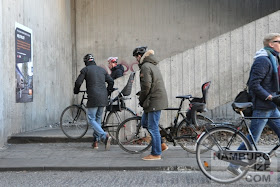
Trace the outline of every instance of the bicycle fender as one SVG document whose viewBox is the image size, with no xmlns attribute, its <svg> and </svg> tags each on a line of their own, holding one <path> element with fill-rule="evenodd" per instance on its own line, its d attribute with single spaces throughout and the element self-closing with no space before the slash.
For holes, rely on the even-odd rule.
<svg viewBox="0 0 280 187">
<path fill-rule="evenodd" d="M 206 134 L 205 130 L 199 137 L 196 141 L 195 146 L 195 151 L 197 149 L 197 145 L 201 138 L 202 137 Z"/>
</svg>

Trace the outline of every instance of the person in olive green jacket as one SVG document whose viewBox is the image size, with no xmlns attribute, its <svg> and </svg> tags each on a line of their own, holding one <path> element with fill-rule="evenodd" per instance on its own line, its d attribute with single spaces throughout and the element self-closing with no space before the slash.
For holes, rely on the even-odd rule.
<svg viewBox="0 0 280 187">
<path fill-rule="evenodd" d="M 143 127 L 148 129 L 151 134 L 152 138 L 152 147 L 151 154 L 142 158 L 144 160 L 160 160 L 162 151 L 167 150 L 168 148 L 165 143 L 161 143 L 161 138 L 159 130 L 159 123 L 161 112 L 161 110 L 167 108 L 168 104 L 167 94 L 161 73 L 157 66 L 158 62 L 155 57 L 153 50 L 147 50 L 146 51 L 147 47 L 138 47 L 133 50 L 133 55 L 139 63 L 140 73 L 140 84 L 141 90 L 139 94 L 139 104 L 143 107 L 144 111 L 142 118 L 141 123 Z"/>
</svg>

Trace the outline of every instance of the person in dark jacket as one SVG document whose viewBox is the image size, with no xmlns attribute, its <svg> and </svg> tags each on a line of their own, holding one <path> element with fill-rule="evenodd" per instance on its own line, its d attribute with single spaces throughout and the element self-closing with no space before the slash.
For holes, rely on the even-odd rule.
<svg viewBox="0 0 280 187">
<path fill-rule="evenodd" d="M 146 47 L 138 47 L 133 50 L 133 55 L 139 63 L 140 73 L 140 84 L 141 90 L 139 94 L 139 104 L 143 107 L 144 111 L 142 118 L 141 123 L 143 127 L 148 129 L 152 137 L 152 147 L 151 154 L 142 158 L 144 160 L 160 160 L 162 151 L 169 149 L 165 144 L 166 143 L 161 144 L 161 138 L 159 130 L 159 123 L 161 112 L 161 110 L 167 108 L 168 104 L 167 94 L 161 73 L 157 65 L 160 62 L 155 58 L 153 49 L 146 51 Z"/>
<path fill-rule="evenodd" d="M 258 117 L 262 118 L 273 117 L 280 118 L 280 113 L 278 109 L 276 104 L 272 100 L 275 95 L 279 94 L 279 81 L 278 68 L 279 64 L 280 42 L 280 33 L 270 33 L 264 37 L 263 43 L 264 47 L 258 51 L 256 53 L 253 64 L 251 68 L 249 81 L 248 83 L 249 89 L 249 93 L 252 97 L 253 109 L 253 113 L 252 117 Z M 255 143 L 259 141 L 262 131 L 267 123 L 276 134 L 280 140 L 280 119 L 252 119 L 250 129 L 252 133 Z M 229 164 L 228 171 L 237 176 L 240 172 L 240 167 L 232 164 Z M 243 143 L 237 149 L 242 150 L 246 149 Z M 252 140 L 249 138 L 250 142 Z"/>
<path fill-rule="evenodd" d="M 118 60 L 118 57 L 109 57 L 108 59 L 109 67 L 111 71 L 111 72 L 110 76 L 114 79 L 116 79 L 123 76 L 124 72 L 124 68 L 121 64 L 117 64 Z"/>
<path fill-rule="evenodd" d="M 92 127 L 94 131 L 93 136 L 94 137 L 93 146 L 94 149 L 98 149 L 98 144 L 96 143 L 100 140 L 105 143 L 105 149 L 108 150 L 110 146 L 111 137 L 101 128 L 101 119 L 104 107 L 108 105 L 108 92 L 111 92 L 113 89 L 114 81 L 104 69 L 96 65 L 94 58 L 92 54 L 88 54 L 84 56 L 84 61 L 86 66 L 81 70 L 79 75 L 75 83 L 74 94 L 78 94 L 81 86 L 84 80 L 86 80 L 86 86 L 88 99 L 87 104 L 87 115 L 88 121 Z M 105 87 L 107 82 L 107 88 Z"/>
</svg>

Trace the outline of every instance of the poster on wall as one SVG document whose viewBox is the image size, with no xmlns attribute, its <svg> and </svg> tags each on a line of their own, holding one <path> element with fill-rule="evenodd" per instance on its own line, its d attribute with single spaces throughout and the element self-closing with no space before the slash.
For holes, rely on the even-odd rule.
<svg viewBox="0 0 280 187">
<path fill-rule="evenodd" d="M 32 102 L 33 100 L 33 50 L 32 31 L 31 29 L 18 23 L 15 23 L 15 49 L 16 69 L 15 67 L 16 73 L 16 103 L 23 103 Z"/>
</svg>

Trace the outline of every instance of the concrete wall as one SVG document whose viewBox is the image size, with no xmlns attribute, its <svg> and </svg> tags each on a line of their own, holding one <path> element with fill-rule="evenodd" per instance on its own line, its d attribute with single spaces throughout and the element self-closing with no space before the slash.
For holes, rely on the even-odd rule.
<svg viewBox="0 0 280 187">
<path fill-rule="evenodd" d="M 73 96 L 72 91 L 73 84 L 72 79 L 72 49 L 71 16 L 72 18 L 71 5 L 72 1 L 66 0 L 1 0 L 0 3 L 0 63 L 0 107 L 0 147 L 5 143 L 9 135 L 42 127 L 59 121 L 59 117 L 63 108 L 70 104 Z M 16 103 L 16 93 L 15 55 L 15 21 L 33 30 L 33 59 L 34 67 L 33 86 L 34 90 L 33 94 L 33 102 L 27 103 Z"/>
<path fill-rule="evenodd" d="M 162 61 L 160 67 L 163 73 L 168 91 L 170 106 L 177 106 L 178 101 L 173 99 L 178 94 L 189 94 L 200 95 L 200 87 L 203 82 L 210 79 L 214 81 L 211 89 L 214 93 L 214 99 L 209 101 L 209 107 L 214 108 L 227 103 L 234 94 L 232 89 L 227 91 L 225 98 L 220 96 L 224 94 L 223 88 L 228 86 L 226 81 L 235 80 L 233 75 L 224 80 L 225 74 L 231 74 L 232 64 L 223 65 L 222 62 L 231 59 L 230 51 L 225 44 L 231 45 L 228 36 L 233 41 L 232 34 L 228 34 L 200 45 L 212 38 L 279 9 L 280 5 L 279 0 L 217 0 L 213 1 L 207 0 L 145 0 L 139 1 L 131 0 L 6 0 L 0 0 L 0 7 L 0 90 L 0 148 L 6 141 L 8 136 L 12 134 L 35 129 L 57 123 L 62 110 L 74 100 L 72 92 L 73 84 L 78 72 L 84 65 L 81 58 L 88 52 L 94 53 L 98 64 L 104 67 L 108 65 L 106 59 L 110 56 L 119 56 L 121 63 L 130 65 L 136 60 L 131 57 L 132 50 L 137 46 L 145 44 L 154 49 L 158 58 Z M 33 85 L 34 91 L 33 103 L 15 103 L 15 97 L 16 78 L 15 73 L 15 21 L 33 30 L 33 58 L 34 68 Z M 262 34 L 255 30 L 255 35 L 249 35 L 242 29 L 242 39 L 248 36 L 250 43 L 244 43 L 244 53 L 253 53 L 256 47 L 249 48 L 256 37 Z M 130 105 L 139 111 L 136 98 L 133 94 L 133 99 L 129 101 Z M 134 93 L 139 90 L 139 84 L 136 80 Z M 214 65 L 219 67 L 220 76 L 214 76 L 217 69 Z M 249 64 L 246 60 L 247 65 L 243 67 L 245 73 L 249 68 Z M 117 81 L 124 85 L 125 77 Z M 250 32 L 257 27 L 247 26 Z M 264 27 L 260 27 L 261 32 L 265 33 Z M 242 49 L 236 49 L 239 53 Z M 214 60 L 219 57 L 219 61 Z M 241 56 L 245 59 L 250 58 Z M 262 26 L 266 24 L 265 20 Z"/>
<path fill-rule="evenodd" d="M 207 81 L 212 81 L 209 91 L 208 102 L 208 111 L 206 115 L 216 120 L 228 120 L 235 119 L 238 115 L 231 109 L 231 104 L 236 95 L 244 88 L 248 79 L 250 70 L 255 52 L 263 47 L 262 39 L 268 32 L 276 32 L 280 33 L 280 10 L 274 13 L 226 33 L 207 42 L 183 52 L 160 61 L 159 66 L 164 78 L 169 100 L 169 107 L 177 107 L 179 104 L 179 100 L 175 98 L 178 95 L 185 95 L 190 94 L 194 96 L 201 97 L 201 85 Z M 164 123 L 168 122 L 172 120 L 170 112 L 164 112 L 163 119 Z M 128 106 L 139 112 L 142 108 L 136 108 L 134 104 L 138 102 L 133 100 L 128 102 Z M 125 82 L 128 77 L 124 77 L 116 81 L 116 87 L 123 87 L 121 82 Z M 139 76 L 136 76 L 135 90 L 139 91 Z M 132 98 L 137 99 L 133 94 Z M 155 50 L 155 55 L 158 53 Z"/>
<path fill-rule="evenodd" d="M 130 66 L 136 61 L 131 55 L 134 48 L 140 45 L 146 45 L 156 51 L 159 61 L 201 44 L 213 38 L 225 33 L 280 9 L 280 0 L 140 0 L 76 0 L 76 12 L 77 48 L 77 52 L 78 70 L 83 66 L 82 57 L 89 52 L 94 54 L 98 64 L 107 67 L 107 58 L 111 56 L 118 56 L 121 63 Z M 132 66 L 137 69 L 137 66 Z"/>
</svg>

